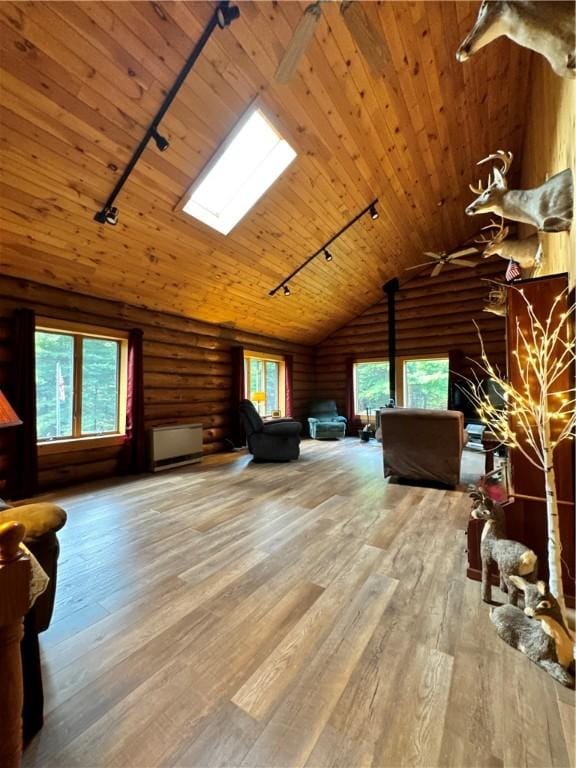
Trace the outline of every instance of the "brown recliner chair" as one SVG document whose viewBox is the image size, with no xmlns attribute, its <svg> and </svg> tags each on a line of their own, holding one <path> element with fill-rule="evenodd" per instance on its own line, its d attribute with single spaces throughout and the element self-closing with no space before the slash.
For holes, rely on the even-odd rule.
<svg viewBox="0 0 576 768">
<path fill-rule="evenodd" d="M 57 577 L 57 564 L 59 552 L 59 542 L 56 534 L 65 524 L 67 518 L 65 510 L 51 503 L 33 503 L 20 506 L 6 508 L 0 511 L 0 523 L 14 521 L 22 523 L 26 530 L 24 543 L 35 557 L 49 578 L 47 589 L 38 598 L 24 619 L 24 634 L 21 644 L 24 695 L 23 714 L 23 741 L 25 746 L 43 725 L 43 690 L 38 635 L 49 627 L 54 607 Z"/>
<path fill-rule="evenodd" d="M 467 440 L 467 434 L 464 428 L 464 415 L 458 411 L 442 411 L 422 409 L 399 409 L 381 409 L 381 420 L 382 442 L 384 456 L 384 473 L 386 477 L 391 476 L 420 481 L 430 481 L 456 487 L 460 480 L 460 468 L 462 452 Z"/>
</svg>

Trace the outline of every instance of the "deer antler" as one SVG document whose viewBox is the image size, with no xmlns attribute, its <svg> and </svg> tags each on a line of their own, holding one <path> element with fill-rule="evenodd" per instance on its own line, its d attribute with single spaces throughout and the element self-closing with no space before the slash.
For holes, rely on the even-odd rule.
<svg viewBox="0 0 576 768">
<path fill-rule="evenodd" d="M 503 217 L 501 217 L 499 224 L 492 219 L 490 220 L 490 224 L 481 228 L 481 231 L 493 229 L 497 229 L 497 232 L 491 236 L 480 235 L 480 237 L 475 239 L 473 242 L 490 244 L 492 243 L 496 244 L 502 242 L 507 238 L 509 231 L 509 227 L 505 227 Z"/>
<path fill-rule="evenodd" d="M 472 192 L 477 195 L 481 194 L 485 191 L 482 185 L 482 183 L 480 179 L 479 179 L 476 187 L 470 183 L 469 187 Z M 490 185 L 490 176 L 488 182 L 488 188 Z"/>
<path fill-rule="evenodd" d="M 478 161 L 477 165 L 483 164 L 492 160 L 502 162 L 502 167 L 501 172 L 504 177 L 506 175 L 512 163 L 513 159 L 513 153 L 510 151 L 497 150 L 497 152 L 491 154 L 482 160 Z"/>
</svg>

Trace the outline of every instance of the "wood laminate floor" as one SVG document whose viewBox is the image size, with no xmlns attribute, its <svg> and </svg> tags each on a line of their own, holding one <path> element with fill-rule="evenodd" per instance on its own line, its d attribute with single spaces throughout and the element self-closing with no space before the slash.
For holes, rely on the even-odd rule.
<svg viewBox="0 0 576 768">
<path fill-rule="evenodd" d="M 70 513 L 63 532 L 56 611 L 51 628 L 41 636 L 46 693 L 46 723 L 25 754 L 24 768 L 115 766 L 119 768 L 232 766 L 309 767 L 484 766 L 570 766 L 573 753 L 574 702 L 572 694 L 496 637 L 477 583 L 465 580 L 465 529 L 470 505 L 466 493 L 390 484 L 383 479 L 380 446 L 350 439 L 339 442 L 303 442 L 301 461 L 287 465 L 255 464 L 244 454 L 215 456 L 194 467 L 155 476 L 83 486 L 54 496 Z M 467 479 L 481 473 L 481 456 L 465 453 Z"/>
</svg>

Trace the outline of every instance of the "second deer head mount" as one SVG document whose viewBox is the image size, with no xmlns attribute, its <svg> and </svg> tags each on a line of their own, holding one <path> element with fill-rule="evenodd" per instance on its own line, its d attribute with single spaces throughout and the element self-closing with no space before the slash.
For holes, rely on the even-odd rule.
<svg viewBox="0 0 576 768">
<path fill-rule="evenodd" d="M 557 232 L 569 230 L 572 224 L 573 192 L 572 170 L 567 169 L 555 175 L 538 187 L 526 190 L 509 190 L 506 177 L 514 155 L 509 151 L 498 150 L 476 164 L 480 165 L 492 161 L 501 163 L 501 167 L 494 166 L 485 190 L 479 180 L 477 186 L 470 185 L 470 189 L 478 196 L 466 209 L 468 216 L 492 212 L 510 220 L 522 222 L 535 226 L 538 230 L 546 232 Z"/>
<path fill-rule="evenodd" d="M 518 2 L 494 0 L 484 0 L 481 4 L 475 25 L 457 50 L 456 57 L 459 61 L 466 61 L 475 53 L 498 37 L 505 36 L 522 46 L 535 51 L 546 58 L 555 72 L 562 77 L 574 79 L 576 75 L 575 31 L 575 2 L 550 2 L 542 0 L 533 1 L 525 0 Z"/>
<path fill-rule="evenodd" d="M 504 259 L 515 261 L 522 269 L 529 269 L 540 266 L 542 259 L 542 247 L 536 234 L 522 240 L 514 239 L 508 239 L 509 227 L 504 226 L 504 221 L 501 217 L 500 224 L 491 219 L 490 225 L 483 227 L 482 231 L 495 229 L 496 231 L 490 235 L 480 235 L 474 242 L 486 245 L 483 252 L 484 258 L 496 255 Z"/>
</svg>

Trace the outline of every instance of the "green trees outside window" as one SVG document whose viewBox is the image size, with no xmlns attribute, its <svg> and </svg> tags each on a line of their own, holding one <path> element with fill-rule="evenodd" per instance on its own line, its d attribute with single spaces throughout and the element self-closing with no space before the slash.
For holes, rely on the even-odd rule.
<svg viewBox="0 0 576 768">
<path fill-rule="evenodd" d="M 380 361 L 376 362 L 360 362 L 354 364 L 355 404 L 355 414 L 364 414 L 367 410 L 374 411 L 386 406 L 390 398 L 389 379 L 389 361 Z"/>
<path fill-rule="evenodd" d="M 41 441 L 114 433 L 119 432 L 119 413 L 120 341 L 40 329 L 35 335 L 36 365 L 37 439 Z"/>
<path fill-rule="evenodd" d="M 448 377 L 449 373 L 448 358 L 442 359 L 404 360 L 404 404 L 406 408 L 446 409 L 448 404 Z"/>
</svg>

